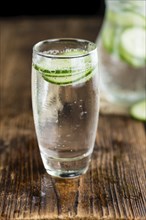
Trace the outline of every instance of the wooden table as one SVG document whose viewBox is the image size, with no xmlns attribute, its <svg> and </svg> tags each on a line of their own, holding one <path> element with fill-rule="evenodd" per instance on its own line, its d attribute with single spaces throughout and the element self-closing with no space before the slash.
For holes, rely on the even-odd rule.
<svg viewBox="0 0 146 220">
<path fill-rule="evenodd" d="M 74 18 L 70 17 L 46 18 L 18 18 L 12 19 L 1 19 L 1 33 L 0 58 L 1 76 L 0 83 L 1 87 L 0 118 L 0 202 L 0 219 L 71 219 L 75 220 L 84 219 L 108 219 L 112 220 L 117 219 L 146 219 L 146 182 L 145 178 L 146 140 L 144 124 L 131 118 L 128 116 L 124 116 L 100 114 L 98 130 L 94 152 L 91 164 L 88 172 L 81 177 L 73 180 L 64 180 L 52 178 L 45 172 L 39 153 L 38 147 L 35 134 L 32 114 L 30 85 L 31 75 L 31 66 L 32 46 L 38 41 L 49 38 L 68 37 L 72 37 L 85 38 L 94 41 L 101 26 L 101 20 L 96 17 Z"/>
</svg>

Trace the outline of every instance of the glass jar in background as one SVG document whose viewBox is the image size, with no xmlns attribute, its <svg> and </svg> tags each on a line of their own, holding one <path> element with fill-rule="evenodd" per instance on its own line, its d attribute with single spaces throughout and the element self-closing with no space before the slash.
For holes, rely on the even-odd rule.
<svg viewBox="0 0 146 220">
<path fill-rule="evenodd" d="M 96 41 L 98 48 L 100 66 L 102 83 L 101 87 L 107 98 L 109 100 L 116 103 L 123 104 L 129 106 L 133 103 L 145 98 L 146 96 L 146 9 L 146 0 L 106 0 L 106 9 L 102 27 L 99 35 Z"/>
</svg>

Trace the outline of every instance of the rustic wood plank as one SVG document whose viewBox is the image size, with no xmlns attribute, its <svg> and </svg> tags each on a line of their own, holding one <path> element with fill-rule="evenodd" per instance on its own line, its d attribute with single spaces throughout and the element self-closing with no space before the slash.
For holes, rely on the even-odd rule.
<svg viewBox="0 0 146 220">
<path fill-rule="evenodd" d="M 141 122 L 136 121 L 129 117 L 100 114 L 99 124 L 94 152 L 90 168 L 86 174 L 79 178 L 71 180 L 61 180 L 50 177 L 45 171 L 40 157 L 34 129 L 31 105 L 30 78 L 31 78 L 31 56 L 33 44 L 40 40 L 55 37 L 73 37 L 86 38 L 94 41 L 99 30 L 101 23 L 97 18 L 63 18 L 55 19 L 51 18 L 47 19 L 40 18 L 32 19 L 26 18 L 7 20 L 1 20 L 1 35 L 0 48 L 1 52 L 0 61 L 1 76 L 0 81 L 0 92 L 1 96 L 0 109 L 0 181 L 0 219 L 80 219 L 137 219 L 141 220 L 146 218 L 146 181 L 145 177 L 146 171 L 145 163 L 146 157 L 146 138 L 144 126 Z"/>
</svg>

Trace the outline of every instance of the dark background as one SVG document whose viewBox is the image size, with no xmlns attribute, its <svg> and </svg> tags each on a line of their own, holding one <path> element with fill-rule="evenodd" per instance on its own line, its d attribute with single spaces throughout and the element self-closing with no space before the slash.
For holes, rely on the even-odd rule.
<svg viewBox="0 0 146 220">
<path fill-rule="evenodd" d="M 68 15 L 75 15 L 79 16 L 86 15 L 92 15 L 103 16 L 105 8 L 105 4 L 104 0 L 67 0 L 69 1 L 61 0 L 54 0 L 40 1 L 40 0 L 33 2 L 31 0 L 28 2 L 29 1 L 20 0 L 22 1 L 17 1 L 17 4 L 15 1 L 3 2 L 4 5 L 5 3 L 5 8 L 1 8 L 0 13 L 2 17 L 5 16 L 9 17 L 10 16 L 23 16 L 27 15 L 31 16 L 38 15 L 43 15 L 47 16 L 56 15 L 63 15 L 61 16 Z"/>
</svg>

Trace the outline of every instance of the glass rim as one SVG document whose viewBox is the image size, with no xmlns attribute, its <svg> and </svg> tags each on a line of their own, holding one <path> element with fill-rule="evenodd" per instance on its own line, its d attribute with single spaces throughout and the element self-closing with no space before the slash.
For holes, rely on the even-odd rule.
<svg viewBox="0 0 146 220">
<path fill-rule="evenodd" d="M 97 46 L 96 43 L 93 42 L 89 40 L 78 38 L 52 38 L 44 40 L 37 42 L 38 43 L 34 44 L 33 49 L 33 53 L 34 51 L 37 55 L 42 56 L 48 58 L 65 59 L 69 59 L 83 57 L 88 56 L 95 52 L 97 50 Z M 66 55 L 68 56 L 64 55 L 50 54 L 43 52 L 39 51 L 38 48 L 41 45 L 45 43 L 61 42 L 65 41 L 63 42 L 67 41 L 81 43 L 87 43 L 91 45 L 92 45 L 93 49 L 92 47 L 89 51 L 87 50 L 85 50 L 86 53 L 85 54 L 71 55 Z"/>
</svg>

